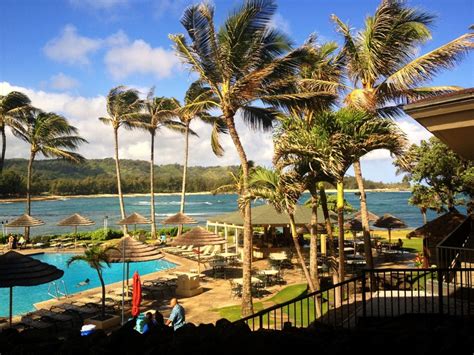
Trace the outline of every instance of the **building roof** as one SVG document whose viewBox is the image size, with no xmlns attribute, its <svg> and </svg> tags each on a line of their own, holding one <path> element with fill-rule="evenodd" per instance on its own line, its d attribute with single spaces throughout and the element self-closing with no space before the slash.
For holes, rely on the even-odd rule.
<svg viewBox="0 0 474 355">
<path fill-rule="evenodd" d="M 272 205 L 260 205 L 262 206 L 252 207 L 251 211 L 252 219 L 252 226 L 271 226 L 278 227 L 287 226 L 289 223 L 289 217 L 284 213 L 278 213 Z M 225 224 L 243 226 L 243 220 L 239 210 L 231 213 L 208 217 L 208 222 L 215 222 Z M 311 220 L 311 208 L 301 205 L 296 205 L 295 220 L 297 226 L 302 226 L 310 224 Z M 318 221 L 324 221 L 324 217 L 321 208 L 318 208 Z M 336 220 L 335 214 L 331 212 L 331 217 Z"/>
</svg>

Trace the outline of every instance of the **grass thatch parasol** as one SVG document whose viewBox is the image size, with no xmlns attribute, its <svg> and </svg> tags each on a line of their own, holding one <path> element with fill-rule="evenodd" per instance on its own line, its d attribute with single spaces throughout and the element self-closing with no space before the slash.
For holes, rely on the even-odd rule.
<svg viewBox="0 0 474 355">
<path fill-rule="evenodd" d="M 12 307 L 13 287 L 18 286 L 34 286 L 50 282 L 60 278 L 63 276 L 64 272 L 53 266 L 33 258 L 14 251 L 10 251 L 0 256 L 0 287 L 3 288 L 10 287 L 10 307 L 9 311 L 10 317 L 10 327 L 12 322 Z"/>
<path fill-rule="evenodd" d="M 14 220 L 6 225 L 8 227 L 24 227 L 25 229 L 25 236 L 27 235 L 26 230 L 28 228 L 42 225 L 46 224 L 41 220 L 33 217 L 27 214 L 23 214 L 23 215 Z"/>
<path fill-rule="evenodd" d="M 396 229 L 407 228 L 407 225 L 400 219 L 392 215 L 388 214 L 384 214 L 384 215 L 375 221 L 373 225 L 376 227 L 381 228 L 385 228 L 388 230 L 389 242 L 389 250 L 391 247 L 391 231 L 392 229 Z"/>
<path fill-rule="evenodd" d="M 368 212 L 368 221 L 370 222 L 374 222 L 380 218 L 379 216 L 369 211 Z M 361 211 L 359 211 L 352 216 L 351 215 L 351 219 L 359 220 L 360 221 L 362 220 L 361 215 Z"/>
<path fill-rule="evenodd" d="M 88 218 L 84 217 L 77 213 L 74 214 L 58 222 L 58 226 L 73 226 L 74 228 L 74 246 L 76 249 L 76 244 L 77 226 L 87 226 L 95 224 L 96 223 Z"/>
</svg>

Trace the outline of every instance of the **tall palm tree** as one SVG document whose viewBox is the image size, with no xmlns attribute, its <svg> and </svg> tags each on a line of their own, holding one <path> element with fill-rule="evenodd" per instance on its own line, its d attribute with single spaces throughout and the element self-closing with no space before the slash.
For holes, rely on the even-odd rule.
<svg viewBox="0 0 474 355">
<path fill-rule="evenodd" d="M 219 134 L 227 132 L 224 121 L 217 117 L 212 116 L 209 112 L 216 104 L 214 92 L 207 87 L 202 85 L 201 81 L 196 81 L 190 86 L 185 95 L 182 106 L 177 99 L 175 102 L 177 116 L 184 126 L 185 144 L 182 183 L 180 209 L 181 214 L 185 212 L 186 185 L 187 179 L 187 172 L 189 156 L 189 134 L 197 135 L 190 129 L 190 125 L 193 120 L 198 119 L 204 122 L 212 125 L 211 144 L 213 151 L 216 156 L 222 156 L 224 151 L 219 141 Z M 182 224 L 178 228 L 178 236 L 182 231 Z"/>
<path fill-rule="evenodd" d="M 412 187 L 411 196 L 409 199 L 409 204 L 413 205 L 418 207 L 423 218 L 423 223 L 426 224 L 427 222 L 427 216 L 426 214 L 428 210 L 432 210 L 438 213 L 444 212 L 446 211 L 440 198 L 438 194 L 430 187 L 425 186 L 420 184 L 417 184 Z"/>
<path fill-rule="evenodd" d="M 111 89 L 107 97 L 107 109 L 108 117 L 99 117 L 99 120 L 105 124 L 112 126 L 114 137 L 114 156 L 116 168 L 117 186 L 121 215 L 122 219 L 126 217 L 121 184 L 121 177 L 119 155 L 119 149 L 118 132 L 119 128 L 123 126 L 127 129 L 132 129 L 135 123 L 133 119 L 134 115 L 142 108 L 142 102 L 139 98 L 137 90 L 127 88 L 123 86 L 119 86 Z M 127 226 L 123 225 L 124 234 L 128 233 Z"/>
<path fill-rule="evenodd" d="M 6 131 L 5 133 L 6 126 L 12 125 L 12 120 L 15 119 L 15 115 L 20 111 L 26 109 L 31 103 L 30 99 L 24 94 L 16 91 L 13 91 L 6 95 L 0 95 L 0 132 L 2 139 L 2 150 L 0 160 L 0 175 L 3 171 L 4 163 L 6 151 Z"/>
<path fill-rule="evenodd" d="M 406 145 L 406 138 L 393 121 L 386 119 L 374 119 L 368 112 L 344 108 L 334 112 L 323 112 L 315 116 L 315 123 L 309 127 L 297 120 L 286 119 L 283 125 L 290 125 L 292 129 L 285 128 L 277 135 L 275 153 L 278 159 L 282 159 L 287 166 L 303 158 L 336 181 L 337 195 L 339 258 L 338 276 L 340 281 L 344 281 L 344 255 L 343 251 L 344 237 L 344 192 L 343 179 L 346 172 L 353 162 L 371 151 L 378 149 L 387 149 L 395 155 L 401 155 Z"/>
<path fill-rule="evenodd" d="M 110 267 L 110 258 L 108 252 L 116 248 L 109 246 L 108 247 L 92 246 L 84 251 L 84 254 L 79 255 L 75 255 L 69 258 L 67 262 L 68 267 L 72 264 L 76 262 L 81 261 L 85 262 L 92 268 L 96 270 L 99 280 L 101 284 L 102 292 L 102 296 L 101 313 L 102 319 L 105 319 L 105 296 L 106 292 L 104 279 L 103 276 L 103 269 L 105 266 Z"/>
<path fill-rule="evenodd" d="M 348 25 L 344 23 L 334 14 L 332 18 L 336 25 L 337 31 L 341 33 L 345 42 L 342 51 L 346 65 L 346 72 L 352 85 L 344 102 L 351 107 L 368 111 L 384 117 L 397 117 L 403 113 L 401 105 L 410 101 L 460 89 L 454 86 L 421 86 L 430 81 L 440 70 L 452 68 L 473 46 L 474 33 L 467 33 L 423 55 L 417 56 L 420 45 L 431 39 L 430 27 L 435 19 L 433 15 L 416 8 L 410 8 L 401 0 L 383 0 L 373 15 L 366 18 L 364 28 L 354 34 Z M 370 240 L 368 217 L 365 189 L 363 183 L 360 161 L 356 160 L 354 164 L 354 171 L 360 193 L 361 214 L 365 240 Z M 369 246 L 365 242 L 366 252 L 370 252 Z M 372 261 L 368 266 L 373 267 Z"/>
<path fill-rule="evenodd" d="M 154 89 L 151 89 L 148 94 L 144 104 L 145 108 L 145 112 L 141 112 L 136 115 L 132 116 L 130 122 L 133 121 L 133 125 L 146 130 L 150 133 L 151 138 L 150 169 L 150 180 L 151 212 L 151 235 L 153 239 L 156 239 L 155 204 L 154 193 L 154 161 L 155 139 L 156 133 L 163 127 L 180 132 L 182 132 L 185 128 L 181 122 L 175 120 L 177 107 L 175 99 L 163 97 L 154 97 Z"/>
<path fill-rule="evenodd" d="M 48 158 L 58 158 L 77 163 L 82 162 L 85 157 L 73 151 L 78 149 L 79 145 L 88 141 L 76 134 L 79 132 L 74 126 L 70 125 L 67 119 L 62 116 L 52 112 L 48 113 L 36 108 L 31 107 L 27 110 L 22 110 L 16 117 L 12 126 L 12 131 L 15 136 L 30 144 L 30 154 L 28 166 L 27 183 L 27 198 L 26 213 L 31 214 L 31 189 L 32 171 L 34 159 L 40 154 Z"/>
<path fill-rule="evenodd" d="M 274 107 L 280 107 L 294 101 L 307 99 L 317 94 L 294 93 L 295 81 L 294 75 L 300 62 L 304 60 L 308 45 L 291 50 L 291 44 L 288 38 L 278 30 L 270 27 L 271 21 L 276 11 L 275 0 L 247 0 L 239 9 L 230 14 L 220 29 L 216 30 L 214 22 L 214 8 L 208 3 L 192 5 L 185 10 L 181 20 L 192 43 L 187 42 L 185 35 L 171 35 L 177 53 L 190 68 L 199 75 L 201 82 L 211 90 L 216 98 L 215 107 L 220 110 L 231 138 L 239 156 L 243 172 L 243 181 L 242 196 L 249 194 L 248 187 L 249 174 L 248 159 L 235 125 L 235 117 L 240 118 L 252 128 L 271 129 L 276 113 Z M 246 200 L 243 210 L 244 225 L 242 315 L 246 316 L 253 312 L 251 293 L 251 270 L 252 234 L 250 201 Z"/>
<path fill-rule="evenodd" d="M 270 170 L 263 168 L 259 168 L 254 171 L 250 178 L 250 186 L 253 196 L 263 199 L 272 205 L 279 213 L 283 212 L 288 215 L 292 237 L 297 255 L 311 292 L 316 290 L 312 279 L 308 271 L 298 240 L 294 215 L 297 202 L 304 189 L 304 185 L 299 180 L 299 176 L 293 171 L 282 173 L 279 171 Z"/>
</svg>

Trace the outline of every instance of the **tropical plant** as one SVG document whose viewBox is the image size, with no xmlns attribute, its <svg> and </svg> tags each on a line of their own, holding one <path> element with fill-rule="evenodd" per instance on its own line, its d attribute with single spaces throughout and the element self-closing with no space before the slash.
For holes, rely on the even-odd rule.
<svg viewBox="0 0 474 355">
<path fill-rule="evenodd" d="M 213 190 L 212 194 L 230 193 L 234 193 L 238 195 L 242 195 L 243 189 L 243 171 L 241 165 L 236 173 L 229 171 L 228 173 L 231 180 L 231 183 L 220 186 Z M 248 162 L 249 169 L 251 175 L 255 170 L 255 165 L 254 161 L 250 160 Z"/>
<path fill-rule="evenodd" d="M 426 224 L 427 222 L 427 218 L 426 214 L 428 210 L 432 210 L 438 213 L 444 212 L 445 210 L 441 201 L 439 197 L 434 190 L 435 189 L 419 184 L 417 184 L 412 187 L 411 194 L 412 194 L 408 201 L 410 204 L 415 206 L 419 208 L 423 218 L 423 223 Z"/>
<path fill-rule="evenodd" d="M 15 136 L 30 144 L 30 156 L 28 164 L 27 183 L 27 198 L 26 213 L 31 214 L 31 186 L 33 162 L 39 153 L 47 158 L 58 158 L 77 163 L 84 161 L 84 157 L 75 152 L 80 144 L 88 142 L 77 134 L 78 130 L 74 126 L 70 125 L 67 119 L 62 116 L 52 112 L 48 113 L 36 108 L 30 107 L 29 109 L 23 110 L 16 116 L 14 124 L 12 126 L 12 131 Z"/>
<path fill-rule="evenodd" d="M 191 43 L 187 41 L 184 35 L 171 35 L 177 53 L 190 68 L 199 75 L 203 87 L 212 91 L 216 99 L 214 106 L 221 111 L 225 123 L 240 159 L 243 173 L 242 196 L 247 196 L 249 173 L 248 159 L 235 125 L 235 117 L 240 118 L 254 129 L 260 128 L 269 130 L 276 115 L 276 108 L 317 95 L 295 92 L 295 74 L 308 51 L 308 45 L 292 50 L 290 40 L 277 29 L 271 28 L 271 22 L 276 10 L 275 0 L 248 0 L 227 18 L 223 26 L 216 31 L 214 20 L 214 8 L 208 3 L 188 6 L 183 15 L 181 21 L 189 36 Z M 251 294 L 251 242 L 252 234 L 250 200 L 243 207 L 244 225 L 242 315 L 250 315 L 253 310 Z"/>
<path fill-rule="evenodd" d="M 422 55 L 418 55 L 420 46 L 432 38 L 430 28 L 434 21 L 434 16 L 419 9 L 408 7 L 403 0 L 383 0 L 373 15 L 366 18 L 364 28 L 354 34 L 349 25 L 343 22 L 334 14 L 332 18 L 344 40 L 342 51 L 345 63 L 345 71 L 352 87 L 347 89 L 348 93 L 344 101 L 348 106 L 371 112 L 376 117 L 397 117 L 403 114 L 402 105 L 410 101 L 433 96 L 460 89 L 455 86 L 421 86 L 430 81 L 441 70 L 451 68 L 467 54 L 474 46 L 472 41 L 474 37 L 474 33 L 467 33 L 442 46 Z M 354 170 L 360 193 L 361 216 L 365 239 L 369 235 L 368 212 L 360 162 L 358 159 L 354 163 Z"/>
<path fill-rule="evenodd" d="M 337 188 L 337 203 L 339 239 L 339 246 L 344 245 L 344 193 L 343 178 L 348 168 L 358 159 L 374 149 L 388 149 L 392 154 L 401 155 L 407 142 L 405 136 L 393 121 L 385 119 L 374 119 L 368 112 L 344 108 L 334 112 L 329 111 L 317 114 L 313 125 L 309 126 L 300 120 L 295 120 L 290 117 L 283 120 L 282 125 L 283 129 L 277 134 L 275 149 L 275 160 L 282 166 L 291 166 L 303 159 L 312 165 L 313 169 L 322 172 L 333 180 Z M 339 247 L 339 266 L 338 275 L 340 281 L 344 280 L 344 257 L 343 248 Z M 367 249 L 370 245 L 370 239 L 364 241 Z M 371 254 L 366 252 L 366 257 Z"/>
<path fill-rule="evenodd" d="M 2 139 L 2 150 L 0 160 L 0 174 L 2 174 L 3 170 L 6 151 L 6 133 L 5 131 L 7 126 L 11 126 L 13 124 L 12 120 L 14 120 L 17 113 L 25 109 L 29 106 L 31 102 L 29 98 L 24 94 L 16 91 L 12 91 L 6 95 L 0 95 L 0 132 Z"/>
<path fill-rule="evenodd" d="M 190 125 L 193 120 L 198 119 L 204 122 L 212 125 L 211 142 L 211 146 L 215 155 L 222 156 L 224 151 L 219 141 L 219 134 L 227 132 L 224 121 L 217 117 L 212 116 L 209 112 L 216 104 L 216 100 L 213 91 L 207 87 L 203 86 L 201 82 L 197 81 L 192 84 L 187 91 L 182 106 L 176 99 L 175 101 L 177 116 L 184 126 L 185 144 L 181 195 L 180 210 L 181 214 L 185 212 L 185 206 L 186 188 L 189 153 L 189 134 L 197 135 L 190 129 Z M 182 224 L 178 229 L 178 236 L 182 231 Z"/>
<path fill-rule="evenodd" d="M 126 215 L 123 199 L 120 167 L 119 154 L 119 149 L 118 132 L 119 128 L 123 126 L 127 129 L 131 129 L 136 127 L 136 121 L 133 119 L 143 106 L 143 104 L 138 95 L 138 91 L 133 89 L 128 89 L 123 86 L 119 86 L 110 90 L 110 91 L 107 97 L 107 109 L 108 117 L 99 117 L 99 120 L 105 124 L 112 126 L 114 137 L 114 154 L 117 183 L 117 192 L 118 190 L 121 217 L 125 219 Z M 128 232 L 126 224 L 123 228 L 125 234 Z"/>
<path fill-rule="evenodd" d="M 316 290 L 312 279 L 308 271 L 298 240 L 298 234 L 296 230 L 295 217 L 294 217 L 296 205 L 304 189 L 304 185 L 299 180 L 299 176 L 293 171 L 282 172 L 263 168 L 258 168 L 252 174 L 249 181 L 250 185 L 251 193 L 254 197 L 262 199 L 266 201 L 274 207 L 276 211 L 280 213 L 284 212 L 289 218 L 291 232 L 296 252 L 309 287 L 312 293 Z"/>
<path fill-rule="evenodd" d="M 105 312 L 105 298 L 106 293 L 105 284 L 103 276 L 103 269 L 105 266 L 110 267 L 110 258 L 108 253 L 112 250 L 116 250 L 116 248 L 111 246 L 102 247 L 95 245 L 90 247 L 86 249 L 82 255 L 75 255 L 69 258 L 67 262 L 68 267 L 72 264 L 79 261 L 86 262 L 92 269 L 96 270 L 102 289 L 101 314 L 102 320 L 106 319 Z"/>
<path fill-rule="evenodd" d="M 177 107 L 175 99 L 163 97 L 154 97 L 154 89 L 151 88 L 144 103 L 145 110 L 135 115 L 130 115 L 130 122 L 135 126 L 146 130 L 150 133 L 151 139 L 150 162 L 150 200 L 151 229 L 151 237 L 155 240 L 157 236 L 156 233 L 154 187 L 155 182 L 154 173 L 154 161 L 155 137 L 158 131 L 163 127 L 175 131 L 182 132 L 186 129 L 182 123 L 175 120 Z"/>
</svg>

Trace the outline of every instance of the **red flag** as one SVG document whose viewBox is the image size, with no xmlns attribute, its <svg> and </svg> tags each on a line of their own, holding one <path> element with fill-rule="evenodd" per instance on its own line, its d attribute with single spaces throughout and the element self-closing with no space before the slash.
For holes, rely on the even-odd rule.
<svg viewBox="0 0 474 355">
<path fill-rule="evenodd" d="M 138 272 L 135 272 L 133 276 L 133 283 L 132 304 L 132 316 L 135 317 L 140 313 L 140 305 L 142 297 L 141 286 L 140 276 L 139 276 Z"/>
</svg>

